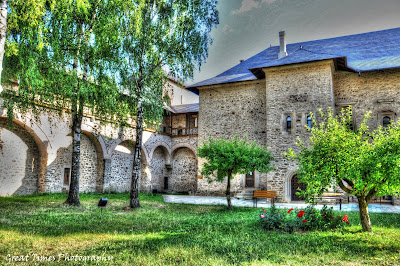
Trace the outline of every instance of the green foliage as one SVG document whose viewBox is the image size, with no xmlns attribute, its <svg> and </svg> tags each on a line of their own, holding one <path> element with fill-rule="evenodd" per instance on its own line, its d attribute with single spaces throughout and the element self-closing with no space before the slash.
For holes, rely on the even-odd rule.
<svg viewBox="0 0 400 266">
<path fill-rule="evenodd" d="M 135 1 L 130 0 L 121 2 L 121 7 L 124 11 L 119 28 L 122 35 L 121 66 L 119 73 L 121 80 L 121 84 L 128 93 L 142 103 L 144 120 L 148 122 L 161 122 L 165 99 L 163 99 L 163 86 L 169 76 L 182 81 L 193 76 L 193 70 L 205 60 L 208 54 L 208 47 L 211 42 L 210 31 L 218 22 L 218 12 L 216 8 L 216 0 L 197 1 L 191 0 L 166 1 L 168 0 L 154 1 L 143 0 Z M 133 115 L 137 115 L 136 108 L 132 110 Z"/>
<path fill-rule="evenodd" d="M 365 198 L 368 202 L 373 196 L 392 195 L 400 192 L 400 122 L 394 123 L 386 128 L 381 127 L 371 132 L 366 124 L 371 114 L 366 113 L 360 127 L 355 130 L 350 130 L 348 125 L 352 123 L 352 115 L 351 108 L 343 111 L 336 117 L 331 110 L 326 114 L 321 112 L 322 122 L 314 125 L 311 131 L 310 143 L 306 145 L 300 139 L 297 143 L 301 151 L 297 154 L 290 150 L 289 155 L 297 160 L 299 167 L 298 173 L 302 182 L 307 184 L 307 190 L 302 193 L 311 200 L 320 195 L 330 187 L 340 186 L 343 190 L 360 198 Z"/>
<path fill-rule="evenodd" d="M 203 164 L 201 172 L 211 182 L 214 178 L 218 181 L 223 181 L 225 177 L 233 178 L 233 175 L 238 174 L 246 174 L 255 170 L 262 172 L 267 172 L 272 170 L 271 162 L 274 160 L 267 148 L 257 144 L 254 142 L 250 144 L 245 140 L 241 140 L 237 136 L 232 140 L 210 138 L 203 146 L 198 148 L 198 156 L 206 159 L 208 161 Z"/>
<path fill-rule="evenodd" d="M 342 216 L 335 215 L 332 208 L 325 206 L 320 210 L 318 210 L 312 206 L 300 210 L 288 209 L 282 209 L 284 210 L 277 209 L 275 205 L 270 206 L 272 207 L 266 209 L 262 208 L 258 214 L 261 227 L 265 230 L 278 230 L 290 233 L 297 231 L 313 231 L 318 230 L 322 231 L 327 230 L 335 230 L 343 228 L 346 225 L 350 225 L 348 215 L 346 214 Z"/>
<path fill-rule="evenodd" d="M 117 0 L 110 1 L 96 0 L 84 1 L 62 0 L 60 1 L 40 1 L 35 4 L 17 1 L 10 2 L 10 25 L 7 35 L 7 52 L 4 63 L 5 77 L 9 84 L 18 81 L 18 89 L 4 91 L 5 104 L 9 109 L 16 108 L 20 112 L 33 111 L 36 115 L 43 111 L 48 112 L 55 110 L 59 111 L 63 109 L 82 112 L 85 107 L 85 112 L 89 112 L 103 120 L 111 121 L 117 124 L 127 120 L 127 114 L 133 104 L 124 97 L 117 85 L 115 74 L 119 65 L 118 51 L 121 39 L 117 28 L 120 12 Z M 26 17 L 25 11 L 34 14 Z"/>
</svg>

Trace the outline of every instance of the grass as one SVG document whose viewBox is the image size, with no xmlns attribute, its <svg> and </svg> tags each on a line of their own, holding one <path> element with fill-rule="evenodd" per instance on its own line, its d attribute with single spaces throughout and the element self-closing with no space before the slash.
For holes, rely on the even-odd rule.
<svg viewBox="0 0 400 266">
<path fill-rule="evenodd" d="M 335 265 L 339 264 L 356 265 L 366 264 L 377 265 L 400 265 L 400 214 L 370 214 L 374 233 L 362 233 L 357 211 L 348 213 L 352 225 L 341 231 L 317 232 L 286 234 L 278 232 L 265 232 L 259 228 L 256 217 L 259 209 L 247 208 L 235 208 L 228 210 L 222 206 L 202 206 L 164 203 L 161 196 L 140 195 L 142 208 L 125 212 L 121 208 L 127 205 L 128 194 L 105 194 L 99 195 L 81 194 L 81 207 L 66 207 L 62 205 L 67 195 L 61 194 L 0 198 L 0 264 L 6 264 L 9 255 L 22 256 L 29 256 L 30 261 L 19 264 L 40 264 L 33 260 L 33 253 L 58 260 L 60 254 L 87 256 L 113 256 L 112 261 L 96 263 L 102 264 L 171 265 L 181 264 L 192 265 L 219 265 L 234 264 L 257 265 L 273 264 L 300 265 Z M 100 197 L 108 197 L 109 204 L 102 214 L 96 206 Z M 62 264 L 68 262 L 61 257 Z M 78 263 L 70 260 L 70 264 Z"/>
</svg>

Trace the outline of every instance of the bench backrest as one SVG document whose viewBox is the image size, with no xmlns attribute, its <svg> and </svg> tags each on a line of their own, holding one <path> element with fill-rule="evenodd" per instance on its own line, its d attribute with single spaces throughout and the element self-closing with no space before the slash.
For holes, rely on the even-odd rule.
<svg viewBox="0 0 400 266">
<path fill-rule="evenodd" d="M 253 192 L 253 196 L 256 197 L 272 198 L 276 198 L 277 196 L 277 191 L 266 191 L 256 190 Z"/>
<path fill-rule="evenodd" d="M 321 196 L 324 198 L 343 198 L 344 196 L 344 192 L 324 192 Z"/>
</svg>

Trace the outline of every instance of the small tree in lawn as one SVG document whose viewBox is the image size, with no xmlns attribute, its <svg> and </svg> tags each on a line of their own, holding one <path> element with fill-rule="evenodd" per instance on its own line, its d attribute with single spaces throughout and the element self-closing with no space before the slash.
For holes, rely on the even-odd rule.
<svg viewBox="0 0 400 266">
<path fill-rule="evenodd" d="M 329 110 L 327 115 L 321 112 L 322 122 L 312 128 L 309 147 L 298 140 L 300 151 L 297 155 L 292 150 L 289 155 L 298 161 L 299 168 L 298 173 L 302 182 L 307 184 L 307 188 L 302 194 L 313 201 L 317 195 L 321 195 L 328 187 L 337 185 L 346 192 L 357 197 L 359 205 L 361 223 L 364 231 L 372 231 L 368 210 L 368 204 L 374 196 L 379 196 L 398 193 L 400 189 L 400 126 L 399 122 L 385 128 L 381 127 L 374 131 L 370 131 L 367 125 L 370 113 L 366 114 L 358 130 L 352 130 L 349 126 L 352 122 L 352 113 L 350 108 L 341 112 L 338 116 L 333 115 L 333 110 Z"/>
<path fill-rule="evenodd" d="M 209 142 L 198 148 L 198 156 L 206 159 L 208 161 L 203 164 L 201 172 L 211 183 L 214 180 L 221 182 L 227 177 L 227 184 L 226 193 L 228 208 L 231 208 L 231 191 L 230 193 L 231 180 L 237 174 L 245 174 L 256 170 L 260 172 L 269 172 L 272 168 L 271 164 L 273 158 L 267 148 L 259 145 L 254 142 L 250 144 L 246 141 L 236 137 L 232 140 L 218 139 L 209 138 Z"/>
</svg>

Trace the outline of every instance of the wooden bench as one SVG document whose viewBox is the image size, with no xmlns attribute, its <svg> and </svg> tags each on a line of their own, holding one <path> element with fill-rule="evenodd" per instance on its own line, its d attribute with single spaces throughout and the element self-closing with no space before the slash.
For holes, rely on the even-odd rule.
<svg viewBox="0 0 400 266">
<path fill-rule="evenodd" d="M 275 199 L 277 196 L 277 192 L 275 191 L 269 191 L 255 190 L 253 193 L 253 206 L 257 207 L 258 198 L 263 198 L 267 199 L 270 198 L 271 200 L 271 204 L 273 204 L 275 203 Z"/>
<path fill-rule="evenodd" d="M 321 196 L 322 199 L 332 199 L 339 200 L 340 208 L 341 211 L 342 207 L 342 201 L 344 198 L 344 192 L 324 192 Z"/>
</svg>

